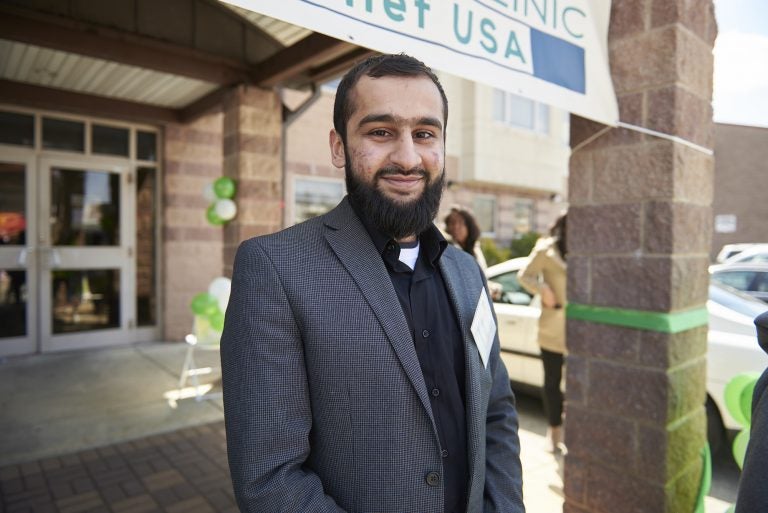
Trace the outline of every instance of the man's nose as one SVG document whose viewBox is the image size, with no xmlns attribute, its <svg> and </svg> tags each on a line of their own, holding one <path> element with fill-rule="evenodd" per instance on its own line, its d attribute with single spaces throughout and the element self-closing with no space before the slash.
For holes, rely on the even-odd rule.
<svg viewBox="0 0 768 513">
<path fill-rule="evenodd" d="M 421 166 L 421 156 L 410 134 L 402 136 L 398 139 L 390 155 L 391 163 L 404 170 L 410 170 Z"/>
</svg>

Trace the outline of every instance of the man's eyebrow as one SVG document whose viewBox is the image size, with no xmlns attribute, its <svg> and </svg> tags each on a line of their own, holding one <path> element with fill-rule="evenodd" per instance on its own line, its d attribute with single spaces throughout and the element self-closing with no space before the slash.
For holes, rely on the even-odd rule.
<svg viewBox="0 0 768 513">
<path fill-rule="evenodd" d="M 392 123 L 396 124 L 405 122 L 404 118 L 394 116 L 390 114 L 369 114 L 361 119 L 358 125 L 360 127 L 370 123 Z M 417 125 L 423 125 L 432 126 L 438 129 L 442 130 L 442 123 L 438 118 L 430 117 L 421 117 L 416 122 Z"/>
</svg>

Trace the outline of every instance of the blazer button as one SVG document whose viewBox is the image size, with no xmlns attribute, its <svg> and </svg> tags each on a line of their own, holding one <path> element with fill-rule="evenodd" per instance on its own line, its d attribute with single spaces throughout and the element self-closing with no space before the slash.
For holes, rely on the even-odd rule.
<svg viewBox="0 0 768 513">
<path fill-rule="evenodd" d="M 440 475 L 436 472 L 429 472 L 426 476 L 426 481 L 429 486 L 437 487 L 440 483 Z"/>
<path fill-rule="evenodd" d="M 430 332 L 426 329 L 422 331 L 422 334 L 423 338 L 428 338 L 430 336 Z"/>
</svg>

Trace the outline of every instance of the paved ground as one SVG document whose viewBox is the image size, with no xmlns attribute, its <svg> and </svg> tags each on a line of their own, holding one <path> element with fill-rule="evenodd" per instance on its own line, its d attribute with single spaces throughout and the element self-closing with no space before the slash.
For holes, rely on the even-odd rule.
<svg viewBox="0 0 768 513">
<path fill-rule="evenodd" d="M 0 466 L 47 457 L 139 438 L 146 435 L 173 431 L 177 429 L 219 421 L 223 418 L 223 408 L 220 400 L 196 401 L 188 397 L 195 392 L 190 386 L 178 392 L 179 377 L 187 347 L 184 343 L 157 343 L 118 348 L 46 354 L 23 358 L 6 359 L 0 366 Z M 213 374 L 200 376 L 201 382 L 206 383 L 219 376 L 219 351 L 195 351 L 198 366 L 212 368 Z"/>
<path fill-rule="evenodd" d="M 236 512 L 226 460 L 224 428 L 222 421 L 211 424 L 184 429 L 76 453 L 8 466 L 0 469 L 0 482 L 3 510 L 9 513 L 48 513 L 104 512 L 127 513 L 160 512 L 177 513 Z"/>
<path fill-rule="evenodd" d="M 221 403 L 216 394 L 198 402 L 191 387 L 178 390 L 178 378 L 186 350 L 185 344 L 143 344 L 128 348 L 45 355 L 0 361 L 0 509 L 2 513 L 90 512 L 139 513 L 148 512 L 191 513 L 236 511 L 228 475 Z M 563 510 L 561 461 L 546 451 L 546 427 L 540 400 L 521 395 L 519 401 L 525 502 L 529 513 L 551 513 Z M 707 513 L 723 513 L 734 498 L 739 471 L 723 456 L 715 463 L 713 488 L 707 500 Z M 207 391 L 217 393 L 218 354 L 211 352 L 197 354 L 198 366 L 214 368 L 212 373 L 200 377 Z"/>
</svg>

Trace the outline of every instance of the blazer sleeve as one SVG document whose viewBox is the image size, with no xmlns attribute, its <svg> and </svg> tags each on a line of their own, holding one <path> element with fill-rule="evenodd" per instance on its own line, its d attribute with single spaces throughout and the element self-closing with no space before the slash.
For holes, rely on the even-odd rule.
<svg viewBox="0 0 768 513">
<path fill-rule="evenodd" d="M 235 495 L 241 512 L 303 512 L 344 513 L 331 497 L 325 494 L 320 478 L 304 466 L 310 452 L 309 437 L 312 419 L 300 332 L 282 283 L 273 263 L 256 238 L 240 245 L 235 260 L 231 291 L 221 343 L 222 379 L 228 458 Z"/>
<path fill-rule="evenodd" d="M 484 513 L 524 513 L 522 470 L 520 456 L 519 423 L 514 395 L 511 389 L 507 370 L 500 356 L 500 343 L 497 331 L 492 348 L 489 363 L 492 380 L 486 419 L 486 477 L 484 499 Z M 496 316 L 492 309 L 495 323 L 498 327 Z"/>
</svg>

